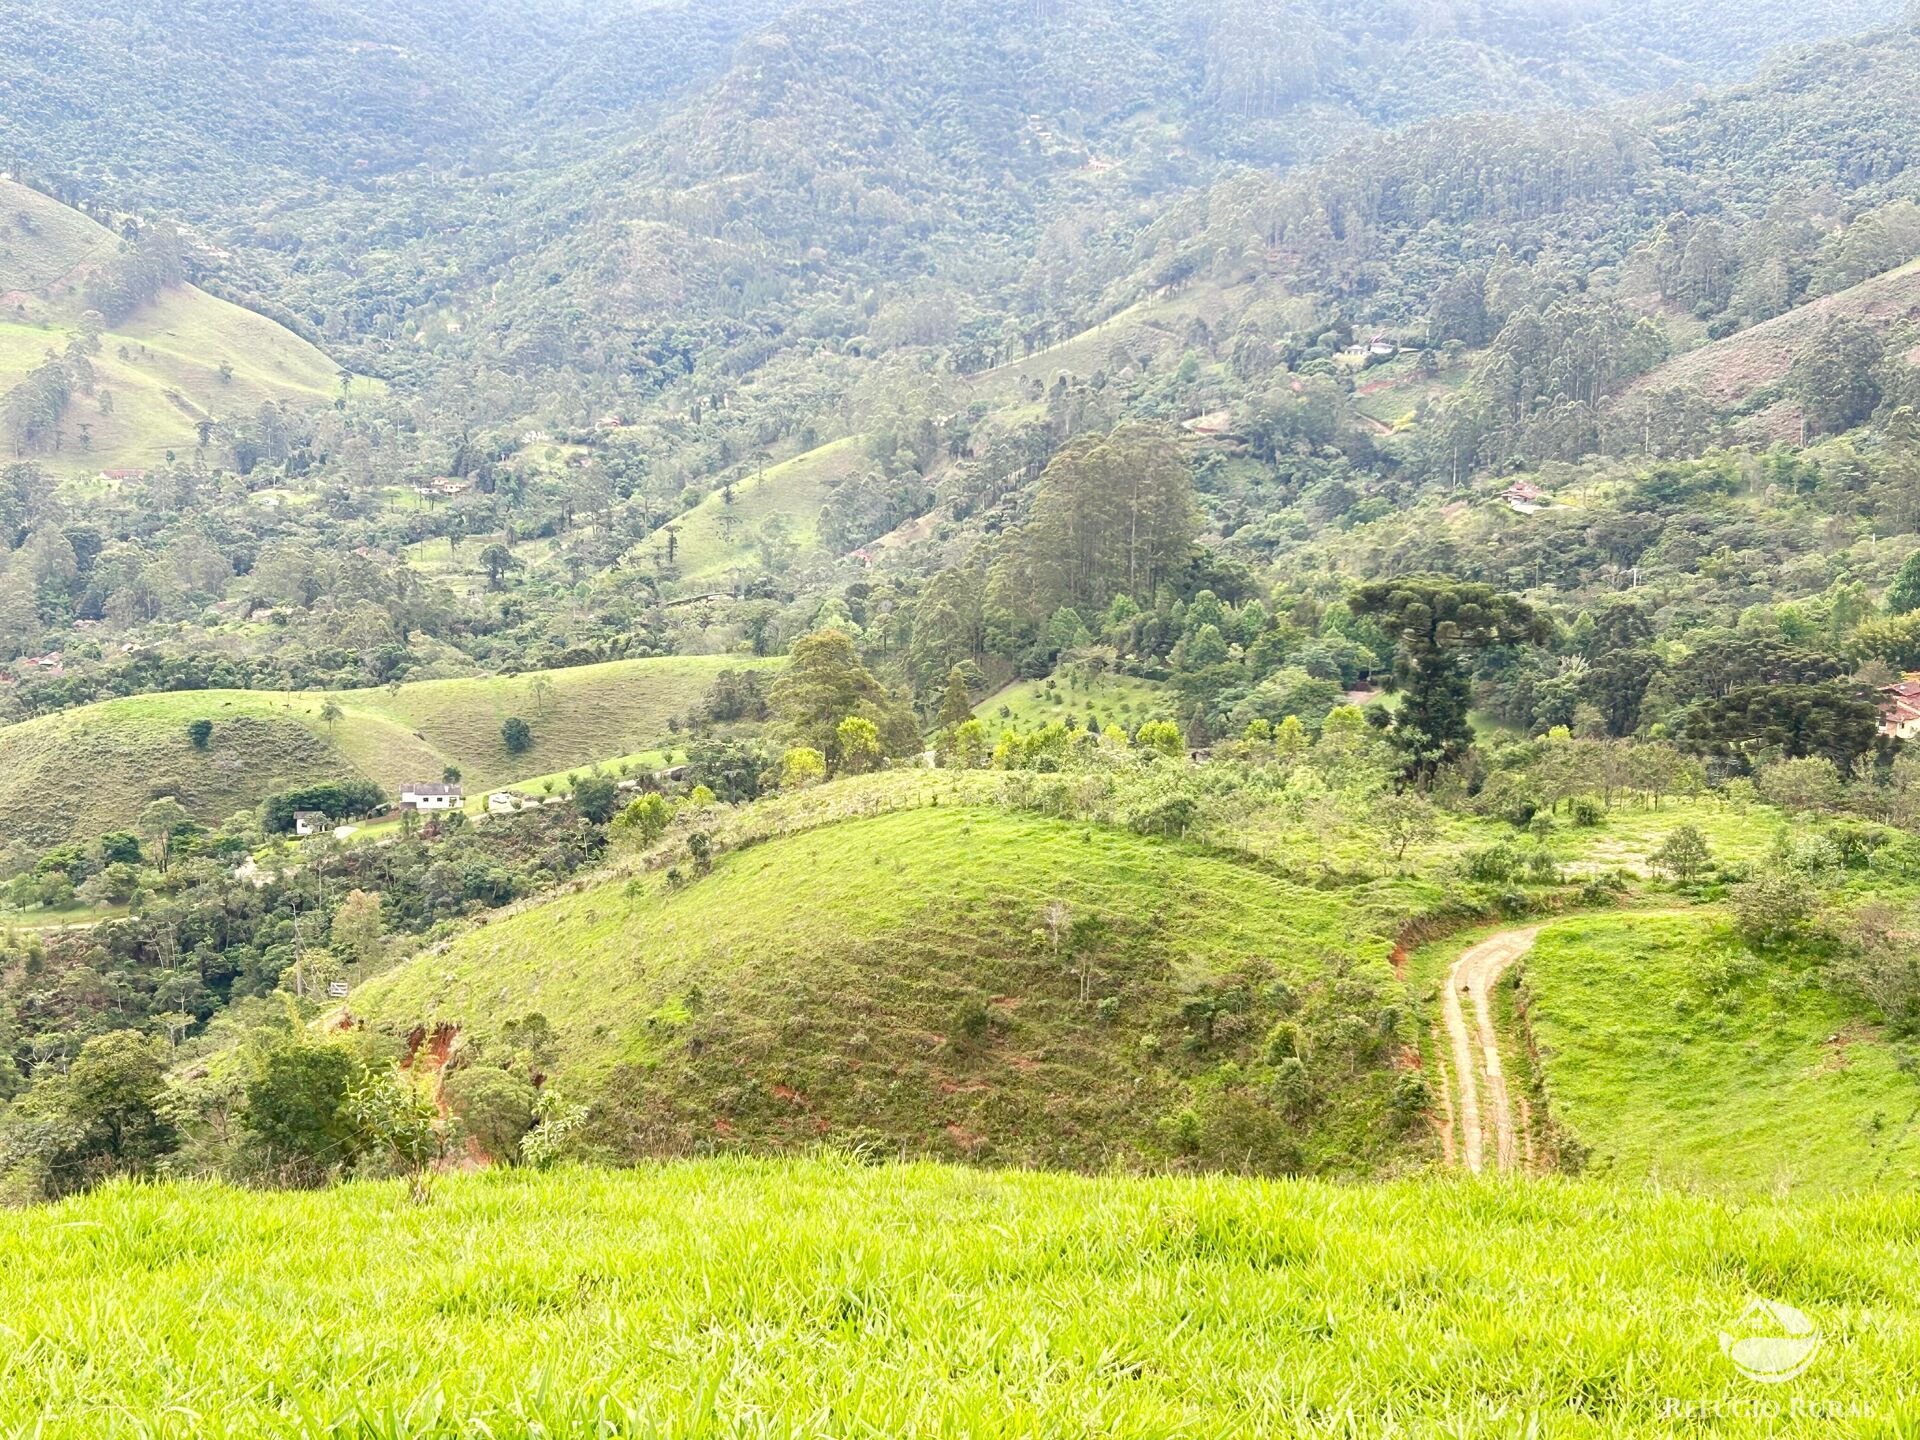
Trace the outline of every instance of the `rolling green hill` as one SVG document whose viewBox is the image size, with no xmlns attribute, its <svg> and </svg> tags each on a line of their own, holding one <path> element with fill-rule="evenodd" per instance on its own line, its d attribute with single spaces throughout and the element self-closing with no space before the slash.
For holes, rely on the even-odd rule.
<svg viewBox="0 0 1920 1440">
<path fill-rule="evenodd" d="M 169 452 L 190 454 L 198 443 L 197 425 L 204 419 L 250 418 L 267 402 L 301 411 L 322 408 L 341 392 L 340 367 L 319 349 L 264 317 L 184 284 L 171 286 L 105 329 L 91 359 L 91 389 L 76 388 L 62 415 L 57 439 L 43 439 L 27 452 L 51 470 L 72 474 L 157 466 Z M 37 367 L 65 351 L 86 311 L 86 282 L 123 249 L 120 238 L 88 217 L 11 180 L 0 180 L 0 395 L 12 389 Z"/>
<path fill-rule="evenodd" d="M 1594 1183 L 1329 1185 L 1213 1177 L 1094 1178 L 821 1160 L 725 1160 L 611 1171 L 448 1175 L 419 1206 L 399 1183 L 358 1183 L 318 1193 L 259 1192 L 202 1184 L 119 1184 L 51 1208 L 0 1211 L 0 1294 L 12 1340 L 0 1427 L 44 1436 L 338 1434 L 434 1438 L 485 1434 L 1127 1436 L 1633 1436 L 1899 1433 L 1920 1336 L 1912 1277 L 1920 1197 L 1742 1202 Z M 1768 1388 L 1743 1379 L 1719 1347 L 1757 1295 L 1801 1308 L 1825 1340 L 1800 1378 Z M 1708 1424 L 1675 1424 L 1675 1412 L 1720 1415 Z M 1786 1426 L 1764 1406 L 1816 1418 Z"/>
<path fill-rule="evenodd" d="M 777 664 L 726 656 L 619 661 L 540 674 L 551 693 L 535 695 L 532 676 L 439 681 L 338 694 L 342 715 L 330 728 L 320 715 L 327 696 L 249 691 L 202 691 L 147 695 L 104 702 L 0 728 L 0 840 L 42 846 L 125 826 L 151 798 L 173 794 L 202 821 L 216 821 L 298 783 L 363 775 L 390 789 L 409 779 L 436 779 L 445 765 L 457 765 L 470 789 L 478 789 L 644 750 L 667 736 L 667 722 L 700 702 L 719 670 Z M 536 735 L 533 748 L 519 757 L 508 754 L 499 734 L 504 718 L 524 717 Z M 214 736 L 205 752 L 191 746 L 185 727 L 198 717 L 214 720 Z"/>
<path fill-rule="evenodd" d="M 849 476 L 862 461 L 860 437 L 847 437 L 817 448 L 751 476 L 732 487 L 731 501 L 718 490 L 670 524 L 675 539 L 673 568 L 683 589 L 719 580 L 735 567 L 755 567 L 764 541 L 811 559 L 820 551 L 819 514 L 835 483 Z M 648 553 L 665 556 L 669 528 L 661 528 L 642 545 Z"/>
<path fill-rule="evenodd" d="M 1563 922 L 1544 929 L 1524 965 L 1526 1010 L 1555 1124 L 1592 1170 L 1625 1179 L 1754 1188 L 1804 1185 L 1845 1188 L 1881 1184 L 1911 1188 L 1920 1178 L 1920 1094 L 1887 1038 L 1808 974 L 1808 962 L 1756 957 L 1713 916 L 1621 916 Z"/>
<path fill-rule="evenodd" d="M 354 991 L 350 1011 L 391 1038 L 456 1026 L 470 1055 L 507 1057 L 506 1028 L 541 1014 L 557 1034 L 551 1070 L 562 1092 L 594 1102 L 598 1136 L 620 1155 L 678 1154 L 693 1149 L 806 1149 L 825 1139 L 914 1155 L 1088 1168 L 1190 1162 L 1257 1170 L 1374 1171 L 1402 1153 L 1410 1132 L 1389 1122 L 1396 984 L 1384 934 L 1367 937 L 1369 894 L 1330 895 L 1182 846 L 1121 831 L 951 803 L 835 823 L 734 851 L 683 885 L 612 880 L 499 920 Z M 1287 1063 L 1295 1046 L 1314 1055 L 1310 1075 Z"/>
</svg>

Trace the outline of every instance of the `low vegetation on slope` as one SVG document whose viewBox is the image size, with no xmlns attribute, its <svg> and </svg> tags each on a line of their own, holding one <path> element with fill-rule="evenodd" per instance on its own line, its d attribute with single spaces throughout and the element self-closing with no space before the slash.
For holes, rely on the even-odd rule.
<svg viewBox="0 0 1920 1440">
<path fill-rule="evenodd" d="M 1748 415 L 1739 438 L 1763 443 L 1796 441 L 1802 438 L 1803 408 L 1799 397 L 1787 394 L 1787 383 L 1796 361 L 1816 346 L 1824 329 L 1837 321 L 1859 322 L 1888 339 L 1903 333 L 1920 314 L 1920 260 L 1794 309 L 1736 334 L 1670 360 L 1639 381 L 1619 404 L 1625 414 L 1637 413 L 1635 396 L 1677 388 L 1697 390 L 1716 412 Z"/>
<path fill-rule="evenodd" d="M 202 821 L 215 822 L 280 790 L 320 780 L 353 778 L 355 767 L 322 727 L 287 707 L 284 698 L 245 692 L 201 692 L 120 699 L 0 729 L 0 839 L 39 848 L 129 827 L 148 801 L 171 794 Z M 214 720 L 214 733 L 204 751 L 193 746 L 185 727 L 202 716 Z"/>
<path fill-rule="evenodd" d="M 647 558 L 690 589 L 721 581 L 734 568 L 778 570 L 799 556 L 811 556 L 820 548 L 819 515 L 835 484 L 845 480 L 863 462 L 859 436 L 837 440 L 760 471 L 713 494 L 667 526 L 655 532 L 643 548 Z"/>
<path fill-rule="evenodd" d="M 201 443 L 201 422 L 253 418 L 266 403 L 305 411 L 323 408 L 340 393 L 340 366 L 317 348 L 273 321 L 186 284 L 169 282 L 138 303 L 125 302 L 126 313 L 107 314 L 77 390 L 69 396 L 55 433 L 37 433 L 28 449 L 47 468 L 70 474 L 160 466 L 170 453 L 191 455 Z M 95 283 L 124 253 L 121 237 L 91 219 L 23 185 L 0 179 L 0 395 L 11 390 L 74 341 L 95 298 Z"/>
<path fill-rule="evenodd" d="M 333 695 L 340 714 L 328 720 L 328 695 L 238 691 L 196 691 L 129 697 L 57 713 L 0 729 L 0 840 L 43 846 L 126 827 L 149 799 L 172 794 L 202 822 L 215 822 L 292 786 L 363 775 L 391 791 L 406 780 L 437 779 L 447 765 L 459 767 L 469 787 L 481 788 L 639 752 L 667 737 L 669 723 L 699 703 L 720 671 L 776 664 L 720 656 L 634 660 L 519 676 L 429 682 Z M 520 755 L 509 753 L 501 732 L 505 718 L 523 717 L 532 732 L 532 747 Z M 214 722 L 204 750 L 190 740 L 186 727 L 199 718 Z"/>
<path fill-rule="evenodd" d="M 204 1185 L 116 1186 L 50 1209 L 0 1214 L 0 1301 L 11 1326 L 0 1426 L 55 1437 L 124 1433 L 216 1437 L 288 1432 L 423 1437 L 490 1434 L 1292 1435 L 1673 1435 L 1676 1413 L 1711 1413 L 1716 1436 L 1785 1434 L 1761 1400 L 1836 1434 L 1893 1433 L 1912 1411 L 1904 1396 L 1920 1345 L 1912 1281 L 1920 1204 L 1913 1196 L 1743 1204 L 1577 1181 L 1503 1187 L 1406 1181 L 1372 1188 L 1214 1178 L 1099 1179 L 815 1161 L 706 1160 L 635 1171 L 449 1176 L 420 1207 L 397 1184 L 361 1183 L 321 1193 L 260 1194 Z M 1806 1373 L 1770 1390 L 1744 1380 L 1719 1347 L 1757 1295 L 1797 1306 L 1823 1334 Z"/>
<path fill-rule="evenodd" d="M 1901 1048 L 1823 984 L 1804 953 L 1756 955 L 1717 915 L 1625 915 L 1566 921 L 1546 927 L 1523 966 L 1526 1004 L 1552 1114 L 1566 1147 L 1591 1170 L 1627 1178 L 1710 1185 L 1851 1187 L 1887 1184 L 1911 1188 L 1920 1178 L 1920 1098 Z"/>
<path fill-rule="evenodd" d="M 529 1033 L 552 1031 L 551 1051 L 534 1058 L 569 1098 L 592 1101 L 597 1138 L 620 1156 L 731 1148 L 802 1149 L 826 1140 L 918 1155 L 1089 1168 L 1183 1161 L 1264 1171 L 1373 1171 L 1403 1148 L 1424 1096 L 1396 1071 L 1402 1014 L 1384 935 L 1369 932 L 1365 893 L 1326 894 L 1181 845 L 1098 826 L 949 803 L 835 824 L 736 850 L 701 873 L 605 883 L 495 922 L 354 991 L 350 1012 L 396 1042 L 455 1027 L 469 1059 L 504 1065 Z"/>
</svg>

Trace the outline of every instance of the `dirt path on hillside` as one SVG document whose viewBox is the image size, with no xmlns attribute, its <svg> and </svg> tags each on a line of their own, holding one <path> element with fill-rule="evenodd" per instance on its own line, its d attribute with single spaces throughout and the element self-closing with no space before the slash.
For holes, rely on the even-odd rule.
<svg viewBox="0 0 1920 1440">
<path fill-rule="evenodd" d="M 1444 988 L 1443 1012 L 1450 1043 L 1454 1114 L 1458 1117 L 1461 1139 L 1459 1158 L 1471 1172 L 1481 1173 L 1486 1165 L 1487 1133 L 1491 1129 L 1495 1162 L 1502 1171 L 1515 1169 L 1520 1163 L 1514 1112 L 1501 1061 L 1493 1015 L 1492 992 L 1507 968 L 1531 949 L 1539 932 L 1539 926 L 1498 934 L 1467 950 L 1449 970 Z M 1471 999 L 1474 1013 L 1471 1029 L 1462 1002 L 1463 993 Z"/>
</svg>

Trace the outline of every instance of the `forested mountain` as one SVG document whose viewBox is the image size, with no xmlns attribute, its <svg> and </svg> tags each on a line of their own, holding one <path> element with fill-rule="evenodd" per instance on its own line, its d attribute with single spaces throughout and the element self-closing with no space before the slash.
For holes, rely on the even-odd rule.
<svg viewBox="0 0 1920 1440">
<path fill-rule="evenodd" d="M 1446 113 L 1574 106 L 1747 72 L 1772 48 L 1889 19 L 1892 0 L 1809 7 L 1768 2 L 1714 25 L 1665 0 L 1599 0 L 1555 5 L 1304 0 L 1282 8 L 1236 0 L 1023 0 L 1016 5 L 915 0 L 724 0 L 720 3 L 446 0 L 398 9 L 364 4 L 254 8 L 197 0 L 158 16 L 116 0 L 88 0 L 50 15 L 34 5 L 0 5 L 0 117 L 11 163 L 67 195 L 192 221 L 235 252 L 228 287 L 291 308 L 364 364 L 392 374 L 502 354 L 515 367 L 620 375 L 643 389 L 703 347 L 847 326 L 832 313 L 835 287 L 937 283 L 981 297 L 980 310 L 1069 321 L 1116 269 L 1147 204 L 1204 185 L 1229 161 L 1285 166 L 1327 152 L 1360 132 Z M 441 337 L 451 307 L 468 342 L 420 351 L 422 331 Z"/>
<path fill-rule="evenodd" d="M 579 125 L 620 118 L 713 72 L 741 33 L 786 8 L 782 0 L 723 0 L 695 5 L 668 0 L 537 0 L 427 0 L 403 6 L 301 3 L 263 7 L 226 0 L 187 0 L 161 11 L 127 0 L 81 0 L 55 8 L 27 4 L 0 5 L 0 121 L 6 128 L 9 161 L 52 177 L 84 198 L 165 208 L 189 219 L 219 223 L 232 210 L 291 195 L 316 180 L 361 184 L 422 164 L 438 169 L 487 168 L 520 145 L 565 151 Z"/>
</svg>

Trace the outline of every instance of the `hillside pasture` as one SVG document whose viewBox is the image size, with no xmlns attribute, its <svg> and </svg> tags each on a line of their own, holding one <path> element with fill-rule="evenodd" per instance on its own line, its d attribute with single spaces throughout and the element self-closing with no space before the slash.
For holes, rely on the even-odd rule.
<svg viewBox="0 0 1920 1440">
<path fill-rule="evenodd" d="M 973 710 L 993 740 L 1005 729 L 1024 734 L 1072 716 L 1084 728 L 1090 718 L 1096 718 L 1102 727 L 1131 731 L 1144 721 L 1173 718 L 1173 699 L 1162 685 L 1135 677 L 1109 674 L 1089 679 L 1063 669 L 1047 679 L 1017 681 L 982 700 Z"/>
<path fill-rule="evenodd" d="M 438 779 L 445 766 L 457 766 L 473 792 L 646 752 L 668 737 L 668 722 L 699 704 L 722 668 L 771 668 L 779 663 L 731 656 L 634 660 L 538 673 L 551 690 L 536 697 L 534 675 L 437 681 L 334 695 L 343 714 L 329 727 L 322 714 L 328 697 L 320 692 L 200 691 L 157 694 L 107 701 L 0 728 L 0 839 L 39 848 L 128 826 L 150 799 L 172 794 L 204 823 L 215 823 L 280 791 L 321 780 L 364 776 L 394 792 L 403 781 Z M 500 732 L 504 718 L 522 716 L 535 732 L 533 749 L 519 756 L 508 754 Z M 213 739 L 205 752 L 191 746 L 185 727 L 200 717 L 214 721 Z"/>
<path fill-rule="evenodd" d="M 665 565 L 669 527 L 674 533 L 674 560 L 667 570 L 683 590 L 722 579 L 729 570 L 759 568 L 758 541 L 777 516 L 785 525 L 785 540 L 800 557 L 819 551 L 819 515 L 837 482 L 853 474 L 864 461 L 860 436 L 837 440 L 743 478 L 732 485 L 732 503 L 718 490 L 643 542 L 634 556 Z"/>
<path fill-rule="evenodd" d="M 85 476 L 104 470 L 152 468 L 196 450 L 201 420 L 247 419 L 268 403 L 296 410 L 317 410 L 342 393 L 338 365 L 319 349 L 273 321 L 189 285 L 173 286 L 102 334 L 91 391 L 74 394 L 63 417 L 61 446 L 32 458 L 63 476 Z M 88 217 L 14 182 L 0 180 L 0 392 L 16 384 L 49 353 L 64 353 L 84 309 L 82 288 L 89 269 L 119 251 L 120 238 Z M 348 392 L 376 389 L 379 382 L 355 378 Z"/>
<path fill-rule="evenodd" d="M 725 854 L 707 875 L 683 859 L 679 884 L 654 874 L 620 878 L 516 912 L 355 990 L 347 1009 L 396 1044 L 417 1027 L 455 1026 L 473 1055 L 492 1054 L 510 1025 L 538 1013 L 558 1037 L 550 1069 L 562 1091 L 595 1101 L 599 1137 L 622 1155 L 679 1154 L 690 1148 L 808 1149 L 824 1140 L 880 1145 L 887 1153 L 1084 1168 L 1200 1160 L 1237 1167 L 1366 1172 L 1422 1138 L 1382 1121 L 1394 1074 L 1387 1060 L 1322 1056 L 1324 1093 L 1313 1112 L 1282 1121 L 1261 1100 L 1268 1028 L 1330 1007 L 1364 1012 L 1363 1031 L 1397 993 L 1382 916 L 1364 893 L 1328 894 L 1223 858 L 1127 832 L 970 805 L 959 799 L 790 833 Z"/>
<path fill-rule="evenodd" d="M 1830 296 L 1822 297 L 1739 333 L 1676 356 L 1636 382 L 1617 403 L 1630 409 L 1636 395 L 1676 388 L 1698 389 L 1718 411 L 1734 411 L 1778 388 L 1786 379 L 1794 362 L 1832 318 L 1857 319 L 1886 334 L 1895 335 L 1920 316 L 1920 261 L 1916 261 Z M 1798 441 L 1802 430 L 1799 404 L 1782 396 L 1743 423 L 1749 438 L 1763 443 Z"/>
<path fill-rule="evenodd" d="M 1523 963 L 1523 995 L 1553 1120 L 1590 1170 L 1607 1176 L 1690 1186 L 1758 1189 L 1912 1187 L 1920 1180 L 1920 1089 L 1903 1069 L 1897 1047 L 1822 984 L 1810 958 L 1792 954 L 1755 956 L 1716 915 L 1628 914 L 1561 921 L 1546 927 Z"/>
</svg>

